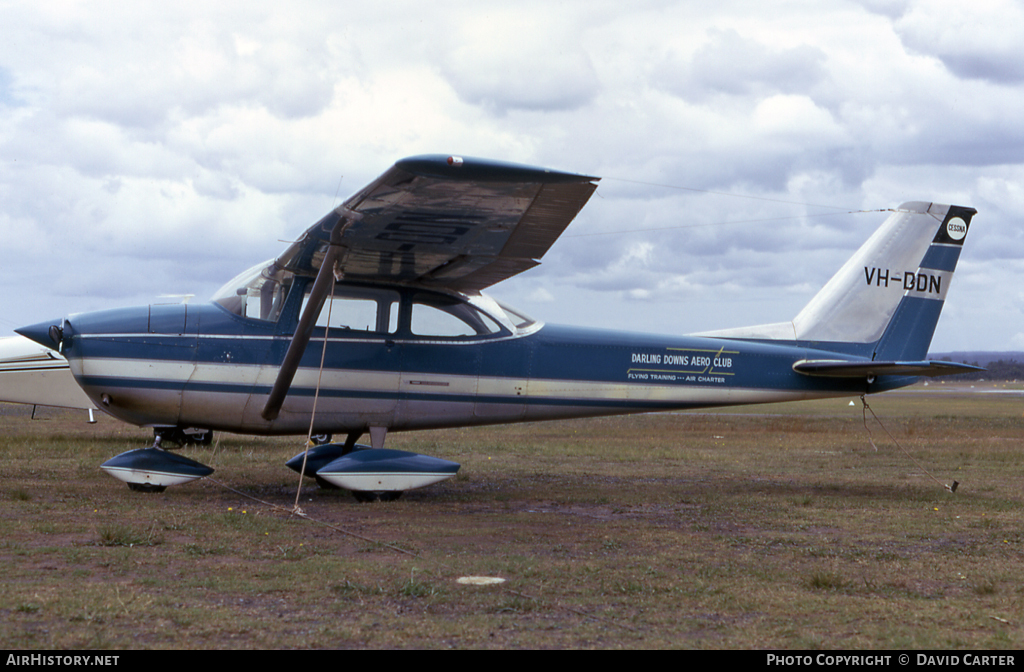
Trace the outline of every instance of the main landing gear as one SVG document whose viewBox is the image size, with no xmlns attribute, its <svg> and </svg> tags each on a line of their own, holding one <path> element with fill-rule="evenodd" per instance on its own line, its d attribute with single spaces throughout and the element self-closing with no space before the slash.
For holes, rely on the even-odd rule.
<svg viewBox="0 0 1024 672">
<path fill-rule="evenodd" d="M 322 435 L 321 441 L 328 441 L 312 447 L 289 460 L 286 465 L 295 471 L 314 478 L 324 488 L 351 490 L 357 502 L 396 501 L 405 491 L 425 487 L 454 476 L 461 467 L 458 463 L 411 452 L 382 448 L 387 429 L 374 427 L 370 430 L 372 446 L 356 444 L 364 432 L 356 431 L 348 434 L 344 443 L 332 443 L 330 435 Z M 163 443 L 208 445 L 213 437 L 211 431 L 176 428 L 161 428 L 156 430 L 152 447 L 127 451 L 100 465 L 103 470 L 127 484 L 130 490 L 151 493 L 164 491 L 168 486 L 181 484 L 213 474 L 213 469 L 196 461 L 163 449 Z"/>
<path fill-rule="evenodd" d="M 316 446 L 294 457 L 285 464 L 295 471 L 315 478 L 321 486 L 349 489 L 358 502 L 395 501 L 406 491 L 424 487 L 452 477 L 458 472 L 460 465 L 450 461 L 410 452 L 382 448 L 387 428 L 374 428 L 370 430 L 373 447 L 356 443 L 364 432 L 358 431 L 349 433 L 344 443 L 330 443 Z"/>
</svg>

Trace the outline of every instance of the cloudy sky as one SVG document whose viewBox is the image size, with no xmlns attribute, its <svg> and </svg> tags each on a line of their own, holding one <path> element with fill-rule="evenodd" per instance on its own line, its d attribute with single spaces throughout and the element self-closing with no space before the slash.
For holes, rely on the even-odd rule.
<svg viewBox="0 0 1024 672">
<path fill-rule="evenodd" d="M 972 206 L 979 209 L 933 343 L 933 351 L 1024 349 L 1024 234 L 1019 223 L 1024 204 L 1024 8 L 1007 0 L 794 0 L 790 1 L 478 2 L 0 2 L 0 230 L 3 242 L 1 331 L 83 310 L 150 303 L 167 294 L 211 295 L 222 283 L 259 260 L 276 256 L 310 224 L 400 158 L 427 152 L 479 156 L 602 176 L 597 194 L 537 269 L 492 288 L 490 293 L 545 321 L 679 333 L 790 319 L 886 216 L 875 211 L 913 199 Z"/>
</svg>

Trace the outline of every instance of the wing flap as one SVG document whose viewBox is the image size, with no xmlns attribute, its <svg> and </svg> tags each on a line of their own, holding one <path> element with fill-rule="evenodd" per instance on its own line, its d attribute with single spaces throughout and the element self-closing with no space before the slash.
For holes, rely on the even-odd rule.
<svg viewBox="0 0 1024 672">
<path fill-rule="evenodd" d="M 952 375 L 986 370 L 981 367 L 951 362 L 930 360 L 910 362 L 888 361 L 810 360 L 801 360 L 793 364 L 793 370 L 803 375 L 836 378 L 862 378 L 886 375 L 917 376 L 935 377 L 945 375 Z"/>
</svg>

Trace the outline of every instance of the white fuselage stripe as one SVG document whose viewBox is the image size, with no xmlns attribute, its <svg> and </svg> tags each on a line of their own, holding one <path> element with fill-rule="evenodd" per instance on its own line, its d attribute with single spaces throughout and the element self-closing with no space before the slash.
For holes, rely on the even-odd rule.
<svg viewBox="0 0 1024 672">
<path fill-rule="evenodd" d="M 432 397 L 453 397 L 508 398 L 507 402 L 536 402 L 541 400 L 634 402 L 637 406 L 648 402 L 656 404 L 695 404 L 708 405 L 750 403 L 835 395 L 826 393 L 816 394 L 806 391 L 747 388 L 701 385 L 665 385 L 601 381 L 559 380 L 405 372 L 326 369 L 319 385 L 323 391 L 402 393 L 428 395 Z M 182 385 L 187 383 L 232 386 L 271 386 L 276 378 L 279 367 L 235 364 L 198 364 L 156 360 L 93 358 L 86 363 L 86 376 L 91 377 L 129 380 L 141 383 L 149 381 Z M 317 386 L 318 370 L 306 367 L 298 369 L 293 384 L 295 388 L 313 389 Z"/>
</svg>

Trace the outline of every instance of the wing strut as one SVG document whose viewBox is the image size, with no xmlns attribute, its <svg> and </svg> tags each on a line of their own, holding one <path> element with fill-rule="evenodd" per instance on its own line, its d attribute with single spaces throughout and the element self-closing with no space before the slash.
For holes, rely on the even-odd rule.
<svg viewBox="0 0 1024 672">
<path fill-rule="evenodd" d="M 331 244 L 316 278 L 307 304 L 302 314 L 282 363 L 280 370 L 261 415 L 265 420 L 272 421 L 276 419 L 293 380 L 298 367 L 312 334 L 313 328 L 335 279 L 334 274 L 335 261 L 339 258 L 341 251 L 340 247 Z"/>
<path fill-rule="evenodd" d="M 302 314 L 276 379 L 261 415 L 266 421 L 273 421 L 278 415 L 292 383 L 299 364 L 311 337 L 316 320 L 335 281 L 336 262 L 341 258 L 344 249 L 340 243 L 343 232 L 355 221 L 361 219 L 362 215 L 342 205 L 337 211 L 342 215 L 331 231 L 330 242 L 312 289 L 306 307 Z"/>
</svg>

